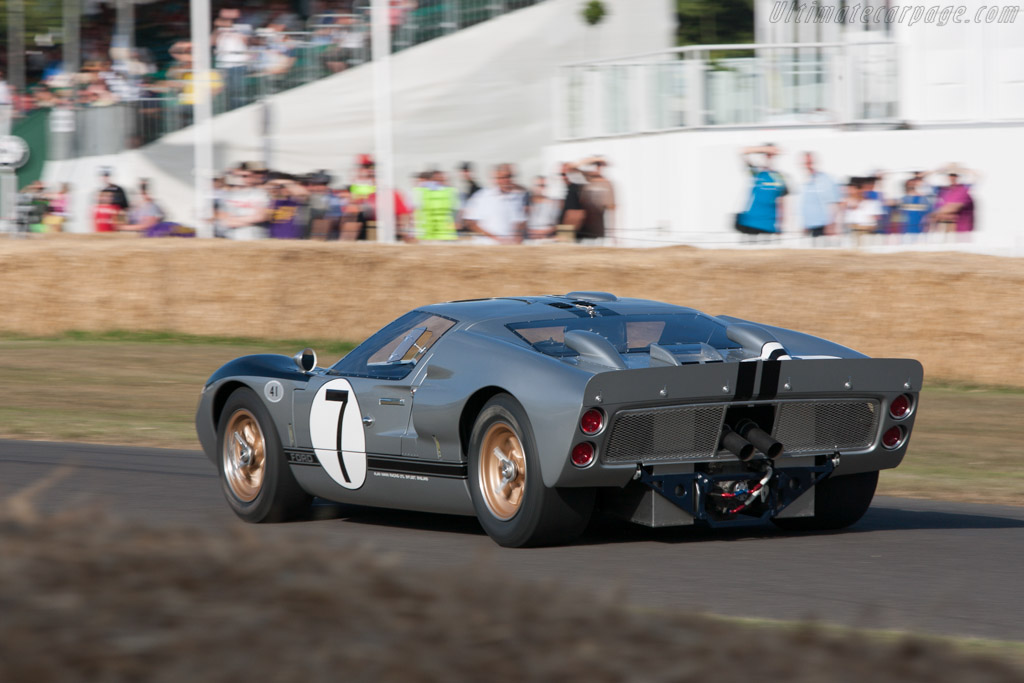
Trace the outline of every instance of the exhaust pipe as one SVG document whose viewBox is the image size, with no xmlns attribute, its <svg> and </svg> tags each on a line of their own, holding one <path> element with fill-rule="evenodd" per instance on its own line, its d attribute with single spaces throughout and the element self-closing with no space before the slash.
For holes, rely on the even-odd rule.
<svg viewBox="0 0 1024 683">
<path fill-rule="evenodd" d="M 725 426 L 721 438 L 721 446 L 735 455 L 742 461 L 746 462 L 752 458 L 756 447 L 749 441 L 736 432 Z"/>
<path fill-rule="evenodd" d="M 770 459 L 774 460 L 777 456 L 781 454 L 784 448 L 783 444 L 772 437 L 766 432 L 759 428 L 758 425 L 751 420 L 743 420 L 737 426 L 736 431 L 741 437 L 749 442 Z"/>
</svg>

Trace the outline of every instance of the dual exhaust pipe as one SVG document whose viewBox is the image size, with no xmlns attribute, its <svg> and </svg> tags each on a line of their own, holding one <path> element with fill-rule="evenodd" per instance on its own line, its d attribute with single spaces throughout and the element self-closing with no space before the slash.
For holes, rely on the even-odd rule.
<svg viewBox="0 0 1024 683">
<path fill-rule="evenodd" d="M 721 446 L 745 462 L 750 460 L 756 451 L 760 451 L 770 459 L 774 460 L 784 449 L 783 444 L 772 437 L 751 420 L 743 419 L 733 427 L 726 425 L 723 429 L 721 440 Z"/>
</svg>

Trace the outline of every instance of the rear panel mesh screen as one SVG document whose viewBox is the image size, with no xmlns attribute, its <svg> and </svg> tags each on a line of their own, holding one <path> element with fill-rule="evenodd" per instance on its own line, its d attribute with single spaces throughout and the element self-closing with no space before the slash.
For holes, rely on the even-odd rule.
<svg viewBox="0 0 1024 683">
<path fill-rule="evenodd" d="M 716 451 L 725 409 L 722 405 L 707 406 L 689 406 L 620 411 L 615 417 L 607 447 L 602 459 L 607 462 L 657 462 L 680 461 L 713 458 Z"/>
<path fill-rule="evenodd" d="M 784 444 L 785 454 L 831 451 L 850 451 L 865 450 L 872 445 L 878 428 L 880 416 L 880 406 L 879 401 L 860 399 L 835 401 L 783 403 L 779 405 L 776 420 L 775 438 Z"/>
</svg>

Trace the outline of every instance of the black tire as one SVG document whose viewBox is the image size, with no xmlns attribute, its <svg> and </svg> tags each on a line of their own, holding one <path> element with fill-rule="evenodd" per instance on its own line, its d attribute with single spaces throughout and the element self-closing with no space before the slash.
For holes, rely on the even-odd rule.
<svg viewBox="0 0 1024 683">
<path fill-rule="evenodd" d="M 582 488 L 548 488 L 543 484 L 537 447 L 526 413 L 515 399 L 506 394 L 499 394 L 488 402 L 477 417 L 471 436 L 468 456 L 470 493 L 479 522 L 490 537 L 500 545 L 507 547 L 525 547 L 564 544 L 576 539 L 586 527 L 594 507 L 595 490 Z M 514 434 L 522 448 L 519 461 L 526 461 L 516 510 L 504 515 L 494 510 L 484 489 L 489 485 L 487 458 L 482 454 L 485 438 L 490 439 L 507 428 Z M 491 486 L 490 500 L 495 496 L 494 487 Z"/>
<path fill-rule="evenodd" d="M 835 530 L 848 527 L 860 520 L 869 508 L 875 492 L 879 475 L 878 470 L 856 474 L 831 477 L 818 484 L 815 488 L 814 517 L 772 519 L 773 523 L 780 528 L 791 531 Z"/>
<path fill-rule="evenodd" d="M 268 410 L 256 393 L 247 388 L 239 388 L 229 396 L 219 420 L 217 434 L 217 460 L 223 492 L 232 510 L 242 519 L 250 523 L 279 522 L 300 518 L 307 515 L 313 498 L 300 488 L 291 472 L 283 451 L 281 441 Z M 236 429 L 230 425 L 244 425 L 241 434 L 248 428 L 253 432 L 252 421 L 256 423 L 259 435 L 263 441 L 263 466 L 258 485 L 254 483 L 253 470 L 245 468 L 232 459 L 240 457 L 241 446 L 235 448 Z"/>
</svg>

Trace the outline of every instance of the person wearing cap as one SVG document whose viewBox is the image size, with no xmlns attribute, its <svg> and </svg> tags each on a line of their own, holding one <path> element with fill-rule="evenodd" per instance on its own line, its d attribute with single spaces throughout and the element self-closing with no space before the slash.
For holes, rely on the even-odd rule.
<svg viewBox="0 0 1024 683">
<path fill-rule="evenodd" d="M 741 153 L 753 181 L 749 199 L 745 210 L 736 216 L 736 229 L 743 234 L 752 235 L 775 234 L 780 232 L 779 226 L 783 220 L 783 198 L 788 192 L 784 177 L 777 171 L 773 169 L 773 161 L 780 151 L 773 143 L 761 146 L 744 148 Z M 764 162 L 759 164 L 752 159 L 752 155 L 762 155 Z"/>
</svg>

